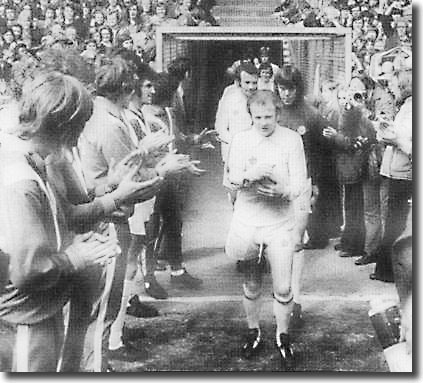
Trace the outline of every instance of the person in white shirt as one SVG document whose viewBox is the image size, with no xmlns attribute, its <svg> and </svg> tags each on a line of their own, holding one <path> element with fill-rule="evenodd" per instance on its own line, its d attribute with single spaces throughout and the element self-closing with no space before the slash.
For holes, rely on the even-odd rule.
<svg viewBox="0 0 423 383">
<path fill-rule="evenodd" d="M 251 128 L 251 117 L 247 109 L 247 99 L 257 90 L 258 72 L 256 67 L 251 62 L 242 62 L 236 71 L 236 75 L 237 85 L 231 85 L 231 90 L 224 93 L 219 103 L 215 123 L 215 128 L 219 135 L 222 145 L 221 147 L 222 159 L 225 164 L 227 158 L 228 148 L 233 136 L 238 132 L 247 129 Z"/>
<path fill-rule="evenodd" d="M 230 85 L 230 90 L 224 92 L 218 106 L 215 123 L 215 129 L 218 134 L 218 139 L 221 143 L 221 152 L 224 168 L 223 185 L 229 189 L 229 198 L 233 204 L 236 197 L 227 181 L 227 169 L 226 165 L 228 153 L 229 145 L 234 135 L 239 132 L 251 128 L 251 117 L 247 108 L 247 98 L 257 91 L 258 73 L 257 68 L 250 62 L 242 62 L 236 70 L 236 84 Z"/>
<path fill-rule="evenodd" d="M 263 253 L 271 267 L 273 284 L 274 310 L 277 325 L 276 334 L 276 343 L 281 356 L 281 365 L 283 370 L 292 370 L 294 362 L 293 348 L 288 335 L 289 318 L 293 305 L 293 297 L 291 289 L 291 277 L 294 247 L 293 234 L 295 223 L 295 215 L 293 202 L 300 194 L 306 183 L 307 175 L 305 156 L 301 135 L 289 129 L 279 126 L 276 121 L 279 103 L 277 96 L 272 91 L 258 91 L 249 98 L 247 106 L 252 118 L 253 128 L 239 133 L 234 136 L 230 147 L 228 159 L 228 181 L 239 191 L 234 207 L 234 213 L 225 248 L 227 255 L 235 259 L 245 261 L 243 290 L 244 294 L 243 302 L 249 329 L 241 351 L 244 357 L 249 358 L 257 353 L 263 344 L 259 325 L 262 289 Z"/>
</svg>

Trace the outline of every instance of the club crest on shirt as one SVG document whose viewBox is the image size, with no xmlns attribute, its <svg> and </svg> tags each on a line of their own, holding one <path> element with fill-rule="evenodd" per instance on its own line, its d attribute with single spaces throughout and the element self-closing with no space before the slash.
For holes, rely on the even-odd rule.
<svg viewBox="0 0 423 383">
<path fill-rule="evenodd" d="M 300 125 L 297 129 L 297 131 L 300 135 L 304 135 L 306 132 L 306 127 L 304 125 Z"/>
</svg>

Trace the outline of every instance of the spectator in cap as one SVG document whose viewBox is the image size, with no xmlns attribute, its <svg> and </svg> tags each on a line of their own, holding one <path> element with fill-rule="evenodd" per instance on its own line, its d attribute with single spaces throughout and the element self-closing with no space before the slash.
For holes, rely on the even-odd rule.
<svg viewBox="0 0 423 383">
<path fill-rule="evenodd" d="M 109 10 L 106 17 L 106 25 L 111 29 L 112 33 L 112 36 L 113 42 L 116 37 L 116 35 L 121 27 L 121 14 L 118 10 L 114 9 L 116 10 Z"/>
<path fill-rule="evenodd" d="M 121 18 L 123 13 L 122 8 L 119 4 L 118 0 L 108 0 L 108 5 L 106 8 L 106 14 L 116 11 L 119 13 L 119 18 Z"/>
<path fill-rule="evenodd" d="M 118 33 L 116 37 L 116 39 L 115 46 L 118 48 L 124 48 L 129 50 L 132 51 L 134 50 L 134 45 L 133 40 L 131 36 L 128 32 L 124 31 L 122 33 Z"/>
<path fill-rule="evenodd" d="M 266 46 L 262 46 L 259 50 L 259 55 L 258 62 L 256 65 L 257 68 L 259 68 L 261 64 L 267 63 L 271 66 L 273 74 L 271 80 L 272 81 L 274 80 L 274 76 L 280 69 L 278 65 L 271 63 L 270 58 L 270 47 Z"/>
</svg>

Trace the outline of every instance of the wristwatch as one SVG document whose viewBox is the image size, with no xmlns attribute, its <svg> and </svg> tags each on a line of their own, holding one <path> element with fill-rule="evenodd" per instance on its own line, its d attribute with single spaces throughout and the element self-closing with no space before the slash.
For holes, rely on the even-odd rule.
<svg viewBox="0 0 423 383">
<path fill-rule="evenodd" d="M 115 198 L 114 201 L 114 202 L 116 209 L 119 209 L 121 205 L 121 200 L 119 198 Z"/>
<path fill-rule="evenodd" d="M 250 180 L 248 179 L 244 179 L 242 183 L 242 187 L 244 188 L 248 188 L 251 184 Z"/>
<path fill-rule="evenodd" d="M 114 185 L 106 184 L 104 191 L 105 191 L 105 194 L 108 194 L 114 191 L 117 187 L 117 185 Z"/>
</svg>

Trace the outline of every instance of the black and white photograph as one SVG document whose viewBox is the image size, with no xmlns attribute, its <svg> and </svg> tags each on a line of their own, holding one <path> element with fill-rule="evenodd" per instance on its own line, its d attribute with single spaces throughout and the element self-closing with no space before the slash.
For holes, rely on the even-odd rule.
<svg viewBox="0 0 423 383">
<path fill-rule="evenodd" d="M 409 0 L 0 0 L 0 372 L 12 379 L 18 373 L 179 373 L 268 373 L 283 378 L 303 373 L 400 373 L 416 374 L 417 362 L 413 355 L 413 302 L 412 211 L 413 187 L 412 114 L 412 12 L 418 7 Z"/>
</svg>

